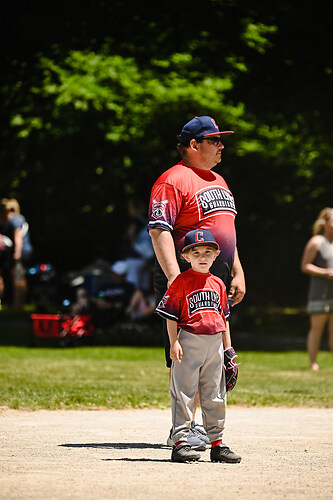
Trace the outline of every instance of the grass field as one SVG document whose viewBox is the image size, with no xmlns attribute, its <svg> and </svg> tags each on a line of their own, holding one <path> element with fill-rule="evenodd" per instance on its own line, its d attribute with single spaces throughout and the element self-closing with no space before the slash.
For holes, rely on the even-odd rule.
<svg viewBox="0 0 333 500">
<path fill-rule="evenodd" d="M 168 383 L 168 371 L 164 363 L 164 352 L 162 348 L 112 347 L 85 347 L 64 349 L 13 347 L 0 347 L 0 406 L 18 409 L 95 409 L 148 408 L 146 407 L 165 408 L 170 406 Z M 333 365 L 331 353 L 324 351 L 319 353 L 320 372 L 312 373 L 308 368 L 308 358 L 305 352 L 294 351 L 277 353 L 245 351 L 240 351 L 238 361 L 242 363 L 239 369 L 240 373 L 236 388 L 228 397 L 228 404 L 281 406 L 333 407 Z"/>
</svg>

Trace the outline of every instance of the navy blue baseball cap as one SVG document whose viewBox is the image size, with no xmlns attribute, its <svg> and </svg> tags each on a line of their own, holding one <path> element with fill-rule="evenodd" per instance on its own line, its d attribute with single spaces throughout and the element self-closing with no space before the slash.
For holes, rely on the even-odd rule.
<svg viewBox="0 0 333 500">
<path fill-rule="evenodd" d="M 198 230 L 193 230 L 189 232 L 185 235 L 184 244 L 182 251 L 182 253 L 187 252 L 191 248 L 198 246 L 211 246 L 218 250 L 219 250 L 219 246 L 215 239 L 213 234 L 211 231 L 203 229 L 196 229 Z"/>
<path fill-rule="evenodd" d="M 233 134 L 233 131 L 220 131 L 214 119 L 209 116 L 197 116 L 184 125 L 183 129 L 178 137 L 179 141 L 184 144 L 189 143 L 193 139 L 199 139 L 199 138 L 212 136 L 224 134 Z"/>
</svg>

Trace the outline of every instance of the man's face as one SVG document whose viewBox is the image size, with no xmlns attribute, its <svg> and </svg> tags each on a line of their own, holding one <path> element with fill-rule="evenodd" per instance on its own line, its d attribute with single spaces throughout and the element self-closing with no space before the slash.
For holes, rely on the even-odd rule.
<svg viewBox="0 0 333 500">
<path fill-rule="evenodd" d="M 208 169 L 212 168 L 217 164 L 221 162 L 221 154 L 224 147 L 220 140 L 220 135 L 215 136 L 211 136 L 206 138 L 202 138 L 199 142 L 197 140 L 196 142 L 200 156 L 200 159 L 202 163 L 202 168 L 206 168 Z"/>
</svg>

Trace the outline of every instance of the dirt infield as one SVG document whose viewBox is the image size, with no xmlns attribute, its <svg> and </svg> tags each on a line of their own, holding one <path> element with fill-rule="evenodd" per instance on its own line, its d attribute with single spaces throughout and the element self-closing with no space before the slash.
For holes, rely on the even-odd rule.
<svg viewBox="0 0 333 500">
<path fill-rule="evenodd" d="M 333 409 L 244 408 L 231 406 L 228 410 L 225 442 L 243 457 L 241 464 L 218 464 L 209 462 L 209 450 L 203 453 L 200 462 L 189 464 L 177 464 L 170 462 L 170 448 L 164 443 L 170 426 L 170 410 L 77 411 L 45 411 L 29 412 L 1 409 L 0 414 L 1 443 L 0 462 L 0 499 L 86 499 L 147 499 L 151 500 L 173 498 L 188 500 L 195 498 L 220 499 L 290 499 L 333 499 Z"/>
</svg>

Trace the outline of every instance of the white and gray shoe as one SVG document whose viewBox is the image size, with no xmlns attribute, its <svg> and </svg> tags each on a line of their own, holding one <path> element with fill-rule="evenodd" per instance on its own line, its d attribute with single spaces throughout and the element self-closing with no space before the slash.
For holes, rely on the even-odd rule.
<svg viewBox="0 0 333 500">
<path fill-rule="evenodd" d="M 208 446 L 212 445 L 211 444 L 209 439 L 207 435 L 203 426 L 199 424 L 195 423 L 195 421 L 192 421 L 191 424 L 191 430 L 195 436 L 196 436 Z"/>
<path fill-rule="evenodd" d="M 191 427 L 188 437 L 187 442 L 191 447 L 192 448 L 197 451 L 205 451 L 207 447 L 205 442 L 197 435 L 194 433 L 192 428 Z M 167 439 L 167 445 L 173 447 L 174 445 L 172 438 L 172 429 L 171 427 L 169 435 Z"/>
</svg>

